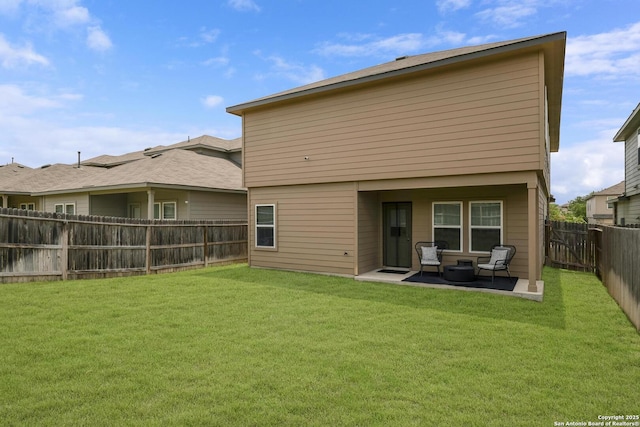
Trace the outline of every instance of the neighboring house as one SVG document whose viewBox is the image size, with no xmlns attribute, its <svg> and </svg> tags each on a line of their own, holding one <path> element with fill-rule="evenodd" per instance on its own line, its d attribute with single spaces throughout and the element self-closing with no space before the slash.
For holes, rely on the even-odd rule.
<svg viewBox="0 0 640 427">
<path fill-rule="evenodd" d="M 543 266 L 544 220 L 548 212 L 549 186 L 549 153 L 558 151 L 566 32 L 400 58 L 394 61 L 226 108 L 243 119 L 243 184 L 248 190 L 250 225 L 250 266 L 298 270 L 355 276 L 386 266 L 419 269 L 413 245 L 420 240 L 447 239 L 450 249 L 445 255 L 445 262 L 485 255 L 494 243 L 514 244 L 518 251 L 512 265 L 512 273 L 529 282 L 529 291 L 535 291 Z"/>
<path fill-rule="evenodd" d="M 639 136 L 640 132 L 640 103 L 613 138 L 613 142 L 625 142 L 625 187 L 623 193 L 619 196 L 615 202 L 615 216 L 617 225 L 640 224 L 640 140 Z"/>
<path fill-rule="evenodd" d="M 119 156 L 101 156 L 73 165 L 56 164 L 35 169 L 9 165 L 0 169 L 0 178 L 11 177 L 0 181 L 0 190 L 4 207 L 13 207 L 74 214 L 137 218 L 174 219 L 247 219 L 246 191 L 241 185 L 241 139 L 228 141 L 208 136 L 203 136 L 169 146 L 161 146 Z"/>
<path fill-rule="evenodd" d="M 587 222 L 590 224 L 599 224 L 610 225 L 614 224 L 614 215 L 613 200 L 616 200 L 624 191 L 625 182 L 623 180 L 622 182 L 597 192 L 593 193 L 586 198 L 586 210 Z"/>
</svg>

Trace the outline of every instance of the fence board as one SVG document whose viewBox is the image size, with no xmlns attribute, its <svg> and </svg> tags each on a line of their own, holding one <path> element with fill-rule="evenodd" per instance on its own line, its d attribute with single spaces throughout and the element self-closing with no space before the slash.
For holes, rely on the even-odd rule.
<svg viewBox="0 0 640 427">
<path fill-rule="evenodd" d="M 87 216 L 78 216 L 11 209 L 0 209 L 0 283 L 39 280 L 89 278 L 147 274 L 163 271 L 173 271 L 204 266 L 210 263 L 243 261 L 247 259 L 247 222 L 230 220 L 212 221 L 166 221 Z"/>
<path fill-rule="evenodd" d="M 634 228 L 625 228 L 609 226 L 602 226 L 602 243 L 601 258 L 598 262 L 598 272 L 604 285 L 612 297 L 627 315 L 636 328 L 640 331 L 640 267 L 638 263 L 640 256 L 640 229 Z"/>
</svg>

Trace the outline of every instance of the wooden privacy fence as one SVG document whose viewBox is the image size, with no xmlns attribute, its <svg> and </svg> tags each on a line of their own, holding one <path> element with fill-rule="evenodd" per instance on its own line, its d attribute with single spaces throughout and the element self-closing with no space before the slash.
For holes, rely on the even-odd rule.
<svg viewBox="0 0 640 427">
<path fill-rule="evenodd" d="M 608 226 L 599 226 L 598 230 L 593 231 L 597 247 L 596 258 L 596 273 L 610 294 L 626 314 L 635 327 L 640 331 L 640 228 L 627 228 Z"/>
<path fill-rule="evenodd" d="M 595 272 L 595 256 L 596 246 L 590 233 L 588 224 L 572 223 L 557 221 L 547 221 L 545 229 L 545 253 L 546 265 L 554 267 L 582 271 Z"/>
<path fill-rule="evenodd" d="M 626 227 L 580 224 L 550 221 L 546 225 L 546 264 L 555 267 L 592 272 L 597 275 L 612 297 L 619 305 L 636 328 L 640 331 L 640 227 Z"/>
<path fill-rule="evenodd" d="M 11 209 L 0 209 L 0 283 L 26 281 L 108 277 L 147 274 L 207 266 L 214 263 L 243 261 L 247 259 L 247 222 L 230 220 L 208 221 L 167 221 L 69 215 Z"/>
</svg>

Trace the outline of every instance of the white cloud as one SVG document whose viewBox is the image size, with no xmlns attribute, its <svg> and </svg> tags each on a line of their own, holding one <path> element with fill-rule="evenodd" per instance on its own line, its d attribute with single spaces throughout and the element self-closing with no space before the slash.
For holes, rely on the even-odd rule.
<svg viewBox="0 0 640 427">
<path fill-rule="evenodd" d="M 322 42 L 312 52 L 326 56 L 337 56 L 360 57 L 377 56 L 381 57 L 398 56 L 409 54 L 422 53 L 439 45 L 458 46 L 469 44 L 480 44 L 496 37 L 492 35 L 481 37 L 467 38 L 467 34 L 455 31 L 445 30 L 439 27 L 433 36 L 428 37 L 421 33 L 406 33 L 384 38 L 377 38 L 373 35 L 355 34 L 339 34 L 340 38 L 346 41 L 345 43 Z"/>
<path fill-rule="evenodd" d="M 90 15 L 88 9 L 84 7 L 76 6 L 72 6 L 70 7 L 57 9 L 53 11 L 55 23 L 61 27 L 67 27 L 77 25 L 85 24 L 91 21 Z"/>
<path fill-rule="evenodd" d="M 110 50 L 113 46 L 111 41 L 108 35 L 98 26 L 92 26 L 87 28 L 87 37 L 86 42 L 88 47 L 93 50 L 102 52 Z"/>
<path fill-rule="evenodd" d="M 200 38 L 206 43 L 214 43 L 217 39 L 221 31 L 218 29 L 210 29 L 202 28 L 200 31 Z"/>
<path fill-rule="evenodd" d="M 79 28 L 86 28 L 87 34 L 86 44 L 91 50 L 104 51 L 112 49 L 112 43 L 105 31 L 100 26 L 99 20 L 92 15 L 86 7 L 80 5 L 81 0 L 0 0 L 0 13 L 12 15 L 20 11 L 24 16 L 24 20 L 27 31 L 48 33 L 62 30 L 69 31 Z"/>
<path fill-rule="evenodd" d="M 15 85 L 0 85 L 0 116 L 6 117 L 20 115 L 27 115 L 40 110 L 58 108 L 62 106 L 59 102 L 52 97 L 50 98 L 26 94 L 21 88 Z"/>
<path fill-rule="evenodd" d="M 262 9 L 252 0 L 229 0 L 228 3 L 231 7 L 239 11 L 251 11 L 258 12 Z"/>
<path fill-rule="evenodd" d="M 551 154 L 551 191 L 560 205 L 579 196 L 585 196 L 594 191 L 598 191 L 624 180 L 624 143 L 613 143 L 613 136 L 618 128 L 599 132 L 596 138 L 566 146 L 561 145 L 559 152 Z"/>
<path fill-rule="evenodd" d="M 221 67 L 225 66 L 229 64 L 229 58 L 222 56 L 210 58 L 202 62 L 202 64 L 206 66 L 217 67 Z"/>
<path fill-rule="evenodd" d="M 18 9 L 22 1 L 23 0 L 0 0 L 0 13 L 8 15 L 11 15 L 15 13 Z"/>
<path fill-rule="evenodd" d="M 537 14 L 537 2 L 533 1 L 520 1 L 516 2 L 507 2 L 501 5 L 483 10 L 475 15 L 482 20 L 504 28 L 513 28 L 522 24 L 523 19 L 527 18 L 533 15 Z"/>
<path fill-rule="evenodd" d="M 7 69 L 25 65 L 38 64 L 46 66 L 50 64 L 47 58 L 35 52 L 30 44 L 26 44 L 20 47 L 11 45 L 4 37 L 1 33 L 0 36 L 0 63 L 2 67 Z"/>
<path fill-rule="evenodd" d="M 565 72 L 570 75 L 577 75 L 584 76 L 598 74 L 607 76 L 632 75 L 640 75 L 640 21 L 625 28 L 613 30 L 609 32 L 568 38 L 567 43 L 565 65 Z"/>
<path fill-rule="evenodd" d="M 272 64 L 271 65 L 271 69 L 269 73 L 265 75 L 258 75 L 257 78 L 262 79 L 269 76 L 274 76 L 283 77 L 298 84 L 306 84 L 325 79 L 325 73 L 321 68 L 315 65 L 306 66 L 302 64 L 290 62 L 279 56 L 274 55 L 272 56 L 261 58 Z M 259 52 L 255 53 L 260 56 Z"/>
<path fill-rule="evenodd" d="M 451 12 L 459 10 L 470 6 L 472 0 L 438 0 L 436 3 L 438 10 L 442 13 Z"/>
<path fill-rule="evenodd" d="M 319 44 L 314 50 L 314 52 L 325 56 L 340 56 L 361 57 L 387 55 L 391 54 L 396 55 L 415 52 L 420 50 L 429 43 L 421 33 L 406 33 L 384 38 L 380 38 L 372 40 L 373 36 L 368 36 L 358 35 L 358 37 L 348 37 L 348 43 L 340 43 L 324 42 Z M 345 35 L 341 35 L 342 38 L 347 38 Z"/>
<path fill-rule="evenodd" d="M 211 95 L 207 96 L 201 100 L 202 104 L 207 108 L 212 108 L 216 107 L 220 105 L 224 102 L 224 99 L 220 96 L 214 95 Z"/>
</svg>

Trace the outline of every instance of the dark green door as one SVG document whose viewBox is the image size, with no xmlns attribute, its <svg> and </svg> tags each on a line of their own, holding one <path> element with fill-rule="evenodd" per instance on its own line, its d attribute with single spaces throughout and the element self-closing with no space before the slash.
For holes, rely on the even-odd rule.
<svg viewBox="0 0 640 427">
<path fill-rule="evenodd" d="M 412 206 L 411 202 L 394 202 L 392 203 L 383 203 L 383 265 L 391 267 L 401 267 L 410 268 L 412 259 L 411 222 L 411 218 Z"/>
</svg>

